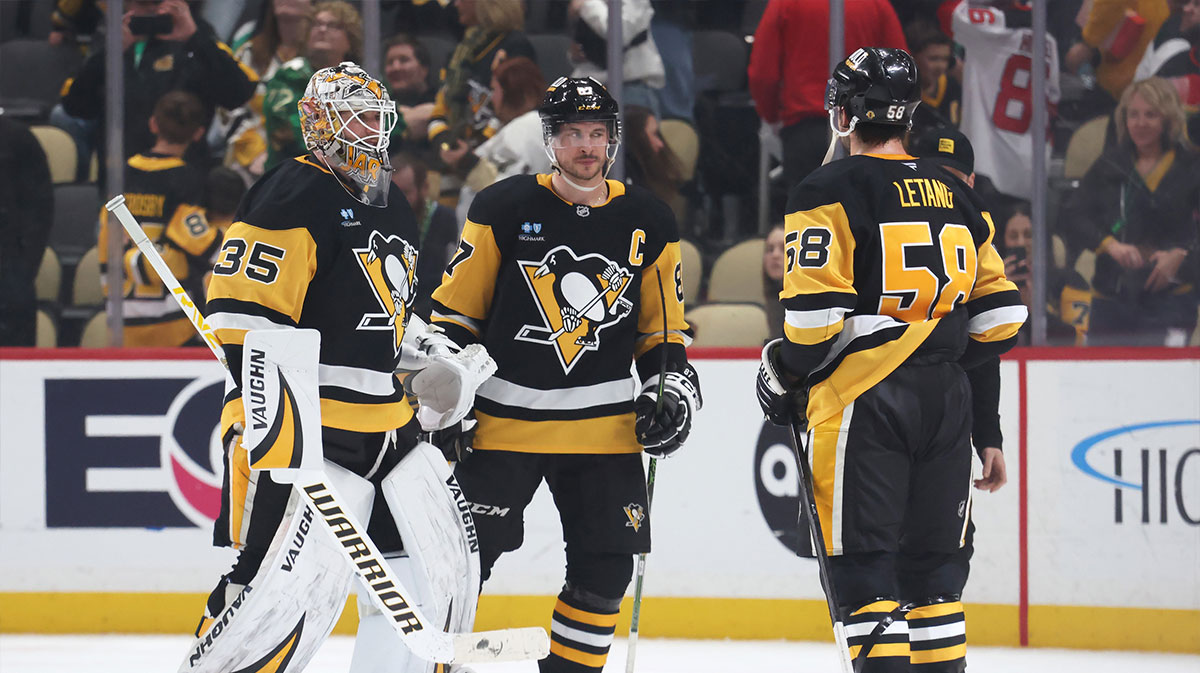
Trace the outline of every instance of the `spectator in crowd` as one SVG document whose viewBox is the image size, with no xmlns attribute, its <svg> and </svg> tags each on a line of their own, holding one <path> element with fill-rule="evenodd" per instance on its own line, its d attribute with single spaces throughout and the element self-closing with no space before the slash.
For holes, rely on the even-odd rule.
<svg viewBox="0 0 1200 673">
<path fill-rule="evenodd" d="M 1138 64 L 1160 28 L 1167 19 L 1169 11 L 1164 0 L 1090 0 L 1090 8 L 1082 28 L 1082 35 L 1085 42 L 1100 52 L 1100 61 L 1096 69 L 1097 83 L 1115 100 L 1121 98 L 1122 91 L 1133 81 Z"/>
<path fill-rule="evenodd" d="M 54 203 L 50 172 L 46 156 L 36 138 L 25 125 L 0 114 L 0 173 L 6 177 L 0 181 L 0 346 L 34 346 L 36 337 L 36 304 L 35 281 L 49 237 L 49 223 L 53 221 Z"/>
<path fill-rule="evenodd" d="M 428 136 L 446 166 L 455 166 L 470 151 L 495 134 L 501 124 L 490 101 L 492 72 L 505 58 L 521 56 L 536 60 L 536 53 L 522 30 L 524 20 L 522 0 L 457 0 L 459 19 L 466 32 L 450 59 L 441 88 L 438 92 L 428 127 Z"/>
<path fill-rule="evenodd" d="M 267 83 L 263 108 L 268 154 L 265 169 L 269 169 L 281 161 L 306 153 L 297 106 L 313 73 L 320 69 L 333 66 L 345 61 L 360 62 L 362 57 L 363 27 L 361 18 L 353 6 L 341 0 L 318 3 L 313 10 L 313 17 L 306 43 L 305 54 L 284 63 Z"/>
<path fill-rule="evenodd" d="M 431 198 L 427 167 L 416 155 L 404 150 L 391 153 L 392 183 L 404 195 L 416 218 L 419 237 L 416 295 L 413 311 L 428 321 L 430 317 L 432 292 L 438 287 L 444 270 L 458 244 L 459 231 L 454 211 Z"/>
<path fill-rule="evenodd" d="M 965 48 L 961 129 L 975 147 L 975 171 L 990 178 L 1000 192 L 1014 198 L 1029 199 L 1032 188 L 1031 164 L 1033 152 L 1031 88 L 1028 84 L 1033 35 L 1029 7 L 1013 0 L 997 0 L 993 6 L 975 6 L 963 1 L 953 12 L 953 38 Z M 1045 95 L 1048 104 L 1058 103 L 1060 94 L 1057 44 L 1051 35 L 1046 37 L 1047 74 Z"/>
<path fill-rule="evenodd" d="M 392 100 L 396 103 L 398 113 L 404 119 L 405 133 L 405 143 L 411 148 L 424 154 L 429 148 L 427 130 L 436 97 L 436 90 L 430 85 L 429 78 L 431 63 L 428 49 L 415 37 L 405 32 L 389 38 L 384 44 L 384 73 Z M 415 142 L 419 147 L 413 148 Z"/>
<path fill-rule="evenodd" d="M 219 232 L 208 224 L 202 205 L 204 201 L 205 173 L 184 161 L 184 154 L 189 145 L 204 135 L 206 118 L 201 102 L 192 93 L 178 91 L 167 93 L 155 103 L 148 125 L 156 141 L 150 150 L 129 158 L 125 175 L 125 197 L 127 205 L 189 296 L 198 301 L 204 296 L 202 283 L 220 243 Z M 109 228 L 113 218 L 102 207 L 98 243 L 101 279 L 107 293 L 108 236 L 111 231 L 124 238 L 122 305 L 124 325 L 124 345 L 132 347 L 171 347 L 183 345 L 196 337 L 193 326 L 138 249 L 119 227 Z"/>
<path fill-rule="evenodd" d="M 829 119 L 824 107 L 829 49 L 827 30 L 820 28 L 829 25 L 829 3 L 825 0 L 770 0 L 756 31 L 748 69 L 749 89 L 760 117 L 766 122 L 783 126 L 779 132 L 782 143 L 785 184 L 789 189 L 820 165 L 825 154 L 830 136 Z M 846 4 L 844 44 L 847 55 L 864 46 L 905 48 L 906 44 L 896 14 L 886 0 L 865 0 Z"/>
<path fill-rule="evenodd" d="M 1188 51 L 1191 46 L 1183 35 L 1200 23 L 1200 0 L 1178 0 L 1169 3 L 1171 10 L 1169 17 L 1163 24 L 1148 47 L 1136 71 L 1135 80 L 1145 79 L 1156 74 L 1165 62 L 1180 53 Z"/>
<path fill-rule="evenodd" d="M 922 103 L 914 113 L 912 132 L 917 135 L 929 129 L 944 126 L 957 126 L 960 120 L 962 90 L 959 82 L 947 74 L 952 58 L 953 41 L 932 21 L 919 19 L 908 24 L 905 29 L 905 39 L 917 64 L 921 87 Z"/>
<path fill-rule="evenodd" d="M 659 113 L 659 91 L 665 84 L 665 70 L 662 58 L 651 31 L 651 21 L 654 15 L 650 0 L 621 0 L 621 13 L 623 47 L 622 104 L 637 105 L 651 109 L 657 117 Z M 607 62 L 608 0 L 571 0 L 568 9 L 568 18 L 574 27 L 572 35 L 575 41 L 570 50 L 570 57 L 575 66 L 571 76 L 575 78 L 592 77 L 603 83 L 608 83 Z"/>
<path fill-rule="evenodd" d="M 551 167 L 544 140 L 541 121 L 536 111 L 545 93 L 546 84 L 538 64 L 525 57 L 508 58 L 496 68 L 491 81 L 491 100 L 500 126 L 499 130 L 472 153 L 460 159 L 455 169 L 466 178 L 460 192 L 457 210 L 459 223 L 465 222 L 467 211 L 476 193 L 492 183 L 514 175 L 550 172 Z"/>
<path fill-rule="evenodd" d="M 209 137 L 210 145 L 216 148 L 225 148 L 225 165 L 232 167 L 251 182 L 263 173 L 267 157 L 267 144 L 264 124 L 263 105 L 268 81 L 272 79 L 281 66 L 300 55 L 308 39 L 312 16 L 312 0 L 269 0 L 263 3 L 260 15 L 249 36 L 238 46 L 235 42 L 234 52 L 239 61 L 256 73 L 259 83 L 252 98 L 246 105 L 232 111 L 220 110 Z"/>
<path fill-rule="evenodd" d="M 763 259 L 763 289 L 764 293 L 763 304 L 765 310 L 769 332 L 768 341 L 782 337 L 785 317 L 785 310 L 780 300 L 786 266 L 784 247 L 785 231 L 783 224 L 775 224 L 765 237 Z"/>
<path fill-rule="evenodd" d="M 55 9 L 51 15 L 51 29 L 48 35 L 49 44 L 56 45 L 67 44 L 74 41 L 83 36 L 93 36 L 104 17 L 104 12 L 97 0 L 56 0 Z"/>
<path fill-rule="evenodd" d="M 637 105 L 627 105 L 623 107 L 624 118 L 622 135 L 626 146 L 626 181 L 647 188 L 675 211 L 677 220 L 682 222 L 686 204 L 679 190 L 684 183 L 682 162 L 666 143 L 660 132 L 658 120 L 650 109 Z"/>
<path fill-rule="evenodd" d="M 1167 78 L 1175 87 L 1185 108 L 1188 117 L 1187 126 L 1189 138 L 1200 138 L 1200 0 L 1190 0 L 1181 8 L 1180 38 L 1186 41 L 1186 49 L 1181 48 L 1163 62 L 1156 72 L 1157 76 Z"/>
<path fill-rule="evenodd" d="M 691 0 L 652 0 L 651 4 L 654 12 L 651 22 L 651 35 L 659 49 L 664 68 L 664 85 L 657 91 L 660 119 L 678 119 L 693 123 L 696 92 L 692 55 L 693 33 L 696 22 L 696 4 Z"/>
<path fill-rule="evenodd" d="M 127 158 L 150 150 L 157 141 L 149 130 L 149 118 L 156 102 L 167 92 L 178 90 L 193 93 L 201 102 L 205 119 L 211 119 L 217 106 L 233 109 L 248 101 L 254 93 L 257 82 L 256 74 L 233 57 L 227 46 L 219 41 L 205 24 L 197 25 L 185 0 L 130 0 L 125 6 L 129 8 L 123 17 L 122 37 L 124 68 L 124 150 Z M 103 48 L 97 48 L 86 60 L 75 78 L 68 83 L 62 102 L 65 113 L 77 119 L 96 120 L 103 118 L 105 106 L 105 56 Z M 207 154 L 202 143 L 192 143 L 187 158 L 193 161 L 206 161 Z M 170 28 L 167 33 L 156 32 L 161 28 Z M 103 148 L 103 140 L 96 146 Z"/>
<path fill-rule="evenodd" d="M 989 212 L 995 213 L 1011 206 L 1013 200 L 997 192 L 990 179 L 975 172 L 975 153 L 970 140 L 959 130 L 953 127 L 943 126 L 931 129 L 919 135 L 914 134 L 910 135 L 910 152 L 915 156 L 934 160 L 951 173 L 971 187 L 983 201 Z"/>
<path fill-rule="evenodd" d="M 1092 297 L 1091 289 L 1084 278 L 1075 270 L 1054 265 L 1053 260 L 1048 260 L 1046 274 L 1049 290 L 1046 296 L 1047 344 L 1082 346 L 1086 344 Z M 1024 201 L 1016 201 L 995 219 L 996 227 L 995 242 L 1004 260 L 1006 277 L 1016 284 L 1027 309 L 1032 310 L 1034 297 L 1038 291 L 1032 281 L 1031 263 L 1033 252 L 1033 232 L 1030 204 Z M 1031 343 L 1032 324 L 1028 320 L 1019 333 L 1019 343 L 1027 346 Z"/>
<path fill-rule="evenodd" d="M 1128 86 L 1114 114 L 1118 143 L 1104 153 L 1086 173 L 1079 188 L 1072 196 L 1063 215 L 1073 247 L 1094 250 L 1097 256 L 1092 284 L 1094 289 L 1088 339 L 1091 344 L 1183 345 L 1196 322 L 1197 242 L 1200 234 L 1196 208 L 1200 195 L 1200 161 L 1185 137 L 1183 109 L 1175 89 L 1162 78 L 1151 78 Z"/>
<path fill-rule="evenodd" d="M 246 183 L 235 170 L 223 166 L 218 166 L 211 169 L 207 176 L 205 186 L 205 215 L 210 226 L 218 231 L 218 238 L 222 238 L 232 223 L 238 206 L 247 189 Z"/>
</svg>

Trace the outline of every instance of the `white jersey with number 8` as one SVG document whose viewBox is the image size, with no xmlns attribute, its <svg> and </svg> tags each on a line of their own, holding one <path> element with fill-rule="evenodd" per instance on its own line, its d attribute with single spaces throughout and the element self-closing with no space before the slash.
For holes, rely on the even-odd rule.
<svg viewBox="0 0 1200 673">
<path fill-rule="evenodd" d="M 1032 136 L 1030 132 L 1032 117 L 1032 48 L 1033 32 L 1029 27 L 1011 27 L 1004 11 L 964 1 L 956 7 L 953 17 L 954 39 L 965 48 L 961 129 L 974 145 L 976 173 L 988 176 L 1000 192 L 1028 199 L 1031 193 Z M 1052 36 L 1046 35 L 1047 67 L 1047 101 L 1052 104 L 1059 101 L 1059 68 L 1056 44 Z"/>
</svg>

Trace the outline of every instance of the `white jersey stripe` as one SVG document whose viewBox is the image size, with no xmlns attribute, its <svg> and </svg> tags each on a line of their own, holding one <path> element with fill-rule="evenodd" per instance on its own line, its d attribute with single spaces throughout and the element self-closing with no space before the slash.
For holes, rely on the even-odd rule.
<svg viewBox="0 0 1200 673">
<path fill-rule="evenodd" d="M 850 309 L 842 307 L 831 307 L 833 308 L 804 311 L 786 310 L 785 317 L 787 324 L 800 329 L 807 329 L 831 326 L 838 323 Z"/>
<path fill-rule="evenodd" d="M 632 376 L 623 379 L 585 386 L 547 390 L 532 388 L 510 382 L 493 375 L 478 388 L 477 395 L 494 402 L 505 405 L 540 410 L 575 410 L 617 403 L 630 402 L 634 399 L 637 387 L 636 381 Z"/>
<path fill-rule="evenodd" d="M 982 334 L 993 328 L 1008 324 L 1023 324 L 1028 316 L 1028 310 L 1023 304 L 1013 306 L 1002 306 L 978 314 L 970 319 L 968 325 L 968 331 L 972 334 Z"/>
<path fill-rule="evenodd" d="M 265 329 L 273 330 L 294 328 L 295 326 L 278 323 L 264 317 L 252 315 L 224 312 L 218 312 L 207 316 L 207 322 L 214 329 L 238 329 L 242 330 Z"/>
<path fill-rule="evenodd" d="M 382 396 L 389 396 L 395 391 L 397 382 L 395 376 L 391 373 L 347 366 L 320 364 L 318 372 L 319 385 L 338 387 L 369 395 Z"/>
</svg>

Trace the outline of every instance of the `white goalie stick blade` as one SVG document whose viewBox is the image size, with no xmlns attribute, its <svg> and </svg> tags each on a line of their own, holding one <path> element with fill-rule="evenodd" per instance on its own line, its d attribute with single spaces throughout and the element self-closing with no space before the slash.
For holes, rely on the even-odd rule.
<svg viewBox="0 0 1200 673">
<path fill-rule="evenodd" d="M 356 515 L 347 510 L 337 488 L 324 472 L 305 472 L 297 473 L 294 484 L 297 490 L 315 510 L 324 527 L 335 539 L 362 581 L 363 590 L 372 603 L 389 619 L 389 623 L 411 652 L 422 659 L 439 663 L 465 663 L 515 661 L 544 658 L 549 652 L 549 639 L 544 629 L 535 627 L 468 633 L 448 633 L 432 622 L 416 607 L 414 595 L 400 582 Z"/>
<path fill-rule="evenodd" d="M 341 554 L 322 534 L 312 529 L 317 525 L 315 510 L 294 494 L 289 505 L 290 523 L 279 528 L 261 568 L 250 584 L 234 598 L 192 645 L 179 668 L 179 673 L 247 673 L 278 670 L 299 671 L 305 667 L 328 636 L 342 611 L 354 576 Z"/>
</svg>

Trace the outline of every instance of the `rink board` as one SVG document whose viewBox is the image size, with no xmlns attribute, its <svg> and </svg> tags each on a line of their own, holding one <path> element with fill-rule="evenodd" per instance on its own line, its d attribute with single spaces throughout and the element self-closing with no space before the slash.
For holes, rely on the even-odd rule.
<svg viewBox="0 0 1200 673">
<path fill-rule="evenodd" d="M 981 644 L 1134 649 L 1200 652 L 1200 350 L 1054 350 L 1028 349 L 1004 361 L 1001 409 L 1010 482 L 1001 492 L 976 497 L 977 548 L 966 596 L 972 642 Z M 0 350 L 0 632 L 185 632 L 193 628 L 203 596 L 231 560 L 231 552 L 211 547 L 209 525 L 218 501 L 216 422 L 223 372 L 204 352 L 164 351 Z M 785 431 L 762 423 L 752 390 L 757 363 L 754 350 L 696 352 L 706 405 L 683 452 L 659 465 L 653 514 L 654 550 L 648 564 L 642 631 L 646 636 L 825 639 L 828 623 L 813 560 L 798 559 L 786 544 L 797 538 L 795 469 Z M 527 511 L 526 544 L 500 560 L 481 604 L 479 628 L 546 623 L 563 571 L 561 529 L 544 488 Z M 338 629 L 349 633 L 355 619 L 350 609 Z"/>
</svg>

